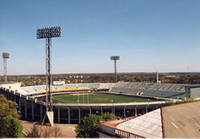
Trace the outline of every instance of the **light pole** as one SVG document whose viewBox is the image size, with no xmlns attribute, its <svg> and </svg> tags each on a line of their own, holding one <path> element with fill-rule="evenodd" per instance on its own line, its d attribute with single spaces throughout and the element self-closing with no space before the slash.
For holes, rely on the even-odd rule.
<svg viewBox="0 0 200 139">
<path fill-rule="evenodd" d="M 117 75 L 117 63 L 116 65 L 117 60 L 120 60 L 120 56 L 111 56 L 110 59 L 114 61 L 114 68 L 115 82 L 119 81 L 118 80 Z"/>
<path fill-rule="evenodd" d="M 52 82 L 51 69 L 51 38 L 56 37 L 60 37 L 61 35 L 61 28 L 59 27 L 46 27 L 37 30 L 37 39 L 46 39 L 46 81 L 47 79 L 46 88 L 46 114 L 43 120 L 45 120 L 46 115 L 47 116 L 51 125 L 52 127 L 53 125 L 53 108 L 52 103 L 51 86 Z"/>
<path fill-rule="evenodd" d="M 3 63 L 3 70 L 4 78 L 4 82 L 7 83 L 8 82 L 7 77 L 7 61 L 10 57 L 10 54 L 6 52 L 4 52 L 2 53 Z"/>
</svg>

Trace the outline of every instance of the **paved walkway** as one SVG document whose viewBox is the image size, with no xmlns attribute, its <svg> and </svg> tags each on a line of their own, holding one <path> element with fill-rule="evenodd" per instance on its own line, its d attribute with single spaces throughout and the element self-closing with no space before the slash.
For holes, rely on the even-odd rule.
<svg viewBox="0 0 200 139">
<path fill-rule="evenodd" d="M 55 127 L 59 127 L 62 133 L 62 137 L 69 138 L 74 138 L 76 137 L 75 128 L 77 125 L 78 124 L 54 124 Z M 21 122 L 23 126 L 23 132 L 26 133 L 30 131 L 35 123 L 36 122 L 23 121 L 22 119 Z"/>
</svg>

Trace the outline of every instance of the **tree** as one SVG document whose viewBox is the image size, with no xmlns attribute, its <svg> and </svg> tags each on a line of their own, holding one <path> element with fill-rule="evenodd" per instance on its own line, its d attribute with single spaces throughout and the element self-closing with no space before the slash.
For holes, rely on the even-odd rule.
<svg viewBox="0 0 200 139">
<path fill-rule="evenodd" d="M 0 120 L 5 117 L 9 115 L 10 115 L 14 118 L 19 119 L 19 111 L 17 111 L 17 104 L 15 102 L 7 100 L 3 95 L 0 95 Z"/>
<path fill-rule="evenodd" d="M 99 127 L 100 127 L 100 123 L 101 117 L 97 115 L 93 114 L 89 114 L 91 115 L 84 117 L 81 121 L 81 122 L 76 128 L 77 137 L 98 137 L 98 134 L 96 132 Z"/>
<path fill-rule="evenodd" d="M 77 137 L 98 137 L 97 131 L 100 126 L 100 121 L 105 121 L 118 119 L 116 118 L 118 117 L 111 113 L 105 113 L 100 116 L 99 115 L 91 114 L 85 117 L 81 120 L 81 122 L 76 128 Z"/>
<path fill-rule="evenodd" d="M 19 120 L 10 115 L 7 116 L 2 119 L 2 127 L 1 132 L 3 137 L 20 137 L 22 134 L 22 129 L 23 129 L 21 124 Z"/>
<path fill-rule="evenodd" d="M 21 123 L 20 123 L 18 119 L 19 119 L 19 111 L 17 111 L 17 104 L 14 102 L 8 100 L 2 95 L 0 95 L 0 137 L 17 137 L 21 135 L 22 129 Z"/>
</svg>

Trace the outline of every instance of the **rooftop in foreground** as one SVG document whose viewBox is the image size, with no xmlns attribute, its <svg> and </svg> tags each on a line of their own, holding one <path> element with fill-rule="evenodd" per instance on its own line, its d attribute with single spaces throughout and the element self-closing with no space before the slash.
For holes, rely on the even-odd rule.
<svg viewBox="0 0 200 139">
<path fill-rule="evenodd" d="M 187 103 L 186 103 L 163 107 L 148 113 L 126 121 L 117 120 L 119 121 L 114 121 L 114 124 L 111 122 L 102 123 L 102 125 L 106 126 L 111 129 L 115 131 L 114 132 L 116 136 L 125 137 L 132 137 L 153 138 L 163 138 L 161 137 L 170 138 L 199 138 L 200 136 L 200 101 L 195 102 Z"/>
<path fill-rule="evenodd" d="M 200 102 L 199 101 L 197 102 L 188 103 L 176 105 L 162 108 L 162 113 L 163 129 L 164 137 L 171 138 L 171 137 L 176 138 L 199 138 L 200 136 L 200 109 L 199 111 L 200 106 Z"/>
</svg>

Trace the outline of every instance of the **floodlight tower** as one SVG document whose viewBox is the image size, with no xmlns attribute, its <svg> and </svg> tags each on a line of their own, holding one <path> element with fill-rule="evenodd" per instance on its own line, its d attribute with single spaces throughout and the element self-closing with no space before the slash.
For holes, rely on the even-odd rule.
<svg viewBox="0 0 200 139">
<path fill-rule="evenodd" d="M 56 26 L 58 27 L 56 27 L 48 27 L 42 28 L 37 30 L 37 39 L 46 39 L 46 77 L 47 81 L 46 88 L 46 114 L 44 118 L 44 120 L 46 116 L 47 116 L 51 125 L 52 127 L 53 125 L 53 109 L 52 102 L 51 87 L 52 83 L 51 68 L 51 46 L 52 46 L 51 42 L 51 38 L 56 37 L 60 37 L 61 35 L 61 27 Z"/>
<path fill-rule="evenodd" d="M 110 59 L 114 61 L 114 73 L 115 77 L 115 81 L 116 83 L 118 79 L 117 78 L 117 65 L 116 64 L 117 60 L 120 60 L 120 56 L 111 56 Z"/>
<path fill-rule="evenodd" d="M 159 83 L 159 74 L 160 73 L 156 72 L 156 83 Z"/>
<path fill-rule="evenodd" d="M 4 79 L 5 83 L 9 82 L 7 80 L 7 61 L 10 57 L 10 54 L 6 52 L 4 52 L 2 53 L 3 63 L 3 69 Z"/>
</svg>

